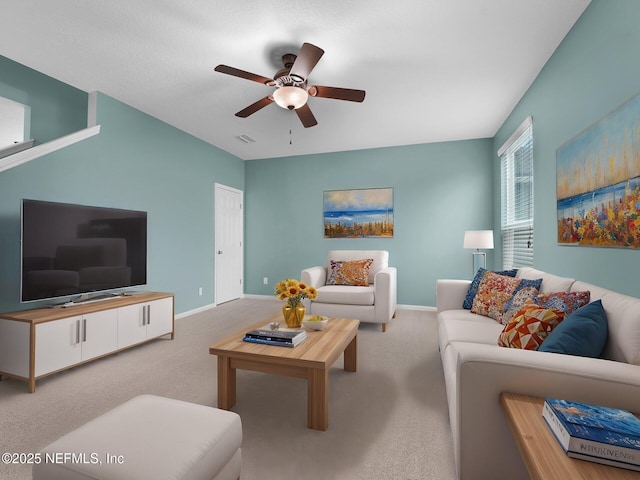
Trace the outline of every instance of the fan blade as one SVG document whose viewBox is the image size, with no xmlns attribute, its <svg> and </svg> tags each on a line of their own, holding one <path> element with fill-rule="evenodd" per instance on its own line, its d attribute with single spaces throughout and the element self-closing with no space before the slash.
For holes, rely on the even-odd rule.
<svg viewBox="0 0 640 480">
<path fill-rule="evenodd" d="M 295 110 L 300 120 L 305 128 L 308 128 L 317 125 L 317 121 L 314 116 L 308 104 L 304 104 L 303 106 Z"/>
<path fill-rule="evenodd" d="M 261 99 L 238 112 L 235 115 L 242 118 L 246 118 L 259 110 L 269 105 L 274 102 L 273 97 L 270 95 Z"/>
<path fill-rule="evenodd" d="M 312 89 L 315 88 L 316 94 L 312 96 L 357 102 L 363 102 L 366 91 L 360 90 L 334 87 L 322 86 L 314 86 L 309 89 L 311 94 Z"/>
<path fill-rule="evenodd" d="M 303 81 L 307 79 L 309 75 L 324 53 L 324 50 L 310 43 L 304 43 L 301 48 L 297 57 L 289 72 L 289 76 L 294 77 L 298 80 Z"/>
<path fill-rule="evenodd" d="M 215 71 L 242 78 L 266 85 L 273 84 L 273 79 L 269 78 L 249 72 L 225 65 L 222 64 L 215 67 Z"/>
</svg>

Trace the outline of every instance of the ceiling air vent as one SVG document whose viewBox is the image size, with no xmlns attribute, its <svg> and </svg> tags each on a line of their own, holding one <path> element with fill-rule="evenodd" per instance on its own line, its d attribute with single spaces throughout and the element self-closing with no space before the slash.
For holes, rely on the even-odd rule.
<svg viewBox="0 0 640 480">
<path fill-rule="evenodd" d="M 246 134 L 242 134 L 237 136 L 237 138 L 241 141 L 248 144 L 251 143 L 255 143 L 255 139 Z"/>
</svg>

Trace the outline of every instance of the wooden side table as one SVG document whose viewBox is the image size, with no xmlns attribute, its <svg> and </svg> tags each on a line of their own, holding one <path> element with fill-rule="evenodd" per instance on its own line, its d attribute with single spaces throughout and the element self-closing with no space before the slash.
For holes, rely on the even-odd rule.
<svg viewBox="0 0 640 480">
<path fill-rule="evenodd" d="M 624 480 L 640 480 L 640 472 L 605 465 L 568 457 L 550 430 L 542 416 L 542 411 L 544 399 L 515 393 L 503 392 L 500 396 L 500 401 L 509 425 L 527 469 L 531 479 L 548 480 L 564 480 L 568 479 L 601 480 L 619 479 Z"/>
</svg>

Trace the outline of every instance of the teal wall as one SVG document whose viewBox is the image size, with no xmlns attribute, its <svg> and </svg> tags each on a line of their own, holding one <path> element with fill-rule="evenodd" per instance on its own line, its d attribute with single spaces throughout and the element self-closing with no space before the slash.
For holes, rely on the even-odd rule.
<svg viewBox="0 0 640 480">
<path fill-rule="evenodd" d="M 35 139 L 34 145 L 42 144 L 87 127 L 87 113 L 88 97 L 86 93 L 13 61 L 5 57 L 0 56 L 0 96 L 4 97 L 31 107 L 31 138 Z"/>
<path fill-rule="evenodd" d="M 464 230 L 491 228 L 493 220 L 492 204 L 492 141 L 488 139 L 472 140 L 259 160 L 246 161 L 245 224 L 246 245 L 245 293 L 271 295 L 276 282 L 287 277 L 299 278 L 302 268 L 326 263 L 328 251 L 334 249 L 385 249 L 390 251 L 390 265 L 398 267 L 398 303 L 413 305 L 435 305 L 435 284 L 437 277 L 470 278 L 472 274 L 472 254 L 462 248 Z M 394 238 L 362 239 L 324 239 L 323 234 L 322 205 L 324 190 L 332 190 L 392 187 L 394 196 Z M 269 285 L 263 285 L 264 276 L 269 277 Z"/>
<path fill-rule="evenodd" d="M 532 115 L 534 136 L 535 226 L 535 266 L 543 270 L 580 279 L 635 296 L 640 296 L 640 286 L 637 273 L 640 269 L 640 250 L 558 245 L 556 231 L 556 149 L 627 101 L 640 93 L 640 63 L 638 59 L 638 47 L 640 43 L 640 2 L 636 0 L 593 0 L 494 138 L 494 152 L 495 160 L 494 178 L 499 182 L 498 161 L 495 153 L 526 116 Z M 494 230 L 499 231 L 499 190 L 494 193 L 495 222 Z"/>
<path fill-rule="evenodd" d="M 97 113 L 101 134 L 0 173 L 0 311 L 9 311 L 38 305 L 19 303 L 20 213 L 20 199 L 25 198 L 143 210 L 148 212 L 148 290 L 175 292 L 176 296 L 176 312 L 180 313 L 213 303 L 214 267 L 214 184 L 218 182 L 239 189 L 244 190 L 244 162 L 233 156 L 105 95 L 98 94 Z M 198 287 L 203 287 L 203 296 L 198 295 Z M 56 96 L 55 80 L 51 96 Z M 84 116 L 86 127 L 86 102 Z"/>
<path fill-rule="evenodd" d="M 98 95 L 98 122 L 102 127 L 102 134 L 0 174 L 0 312 L 24 307 L 19 304 L 19 209 L 21 197 L 147 210 L 149 214 L 149 290 L 175 291 L 177 313 L 213 303 L 213 202 L 215 181 L 245 191 L 245 294 L 271 295 L 278 279 L 299 276 L 301 268 L 324 263 L 329 249 L 389 249 L 391 264 L 398 267 L 399 303 L 410 305 L 435 305 L 435 279 L 471 277 L 471 253 L 461 247 L 465 229 L 500 228 L 499 167 L 496 151 L 528 114 L 533 116 L 534 127 L 536 267 L 562 275 L 572 276 L 640 297 L 635 272 L 640 269 L 640 253 L 633 250 L 559 246 L 556 241 L 555 204 L 555 152 L 562 144 L 640 92 L 640 63 L 636 61 L 640 35 L 640 3 L 636 0 L 593 0 L 494 138 L 259 160 L 245 162 L 104 95 Z M 32 106 L 32 133 L 39 141 L 50 140 L 86 126 L 87 94 L 0 57 L 0 95 Z M 323 190 L 369 188 L 394 188 L 395 236 L 391 239 L 324 239 L 322 220 Z M 500 245 L 488 255 L 489 267 L 500 268 Z M 204 288 L 204 296 L 198 297 L 197 288 Z M 261 283 L 266 275 L 269 285 Z"/>
</svg>

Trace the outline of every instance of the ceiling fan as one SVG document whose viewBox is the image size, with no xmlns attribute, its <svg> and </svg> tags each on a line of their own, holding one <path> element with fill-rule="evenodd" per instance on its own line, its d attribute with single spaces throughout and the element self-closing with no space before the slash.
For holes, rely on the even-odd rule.
<svg viewBox="0 0 640 480">
<path fill-rule="evenodd" d="M 272 93 L 236 113 L 238 117 L 245 118 L 274 102 L 283 108 L 295 111 L 305 128 L 315 126 L 317 122 L 307 102 L 309 96 L 357 102 L 363 102 L 365 95 L 365 91 L 352 89 L 314 85 L 308 85 L 308 76 L 323 55 L 325 51 L 311 43 L 304 43 L 298 54 L 286 54 L 282 56 L 284 67 L 275 74 L 273 79 L 221 64 L 215 67 L 215 71 L 257 82 L 276 89 Z"/>
</svg>

